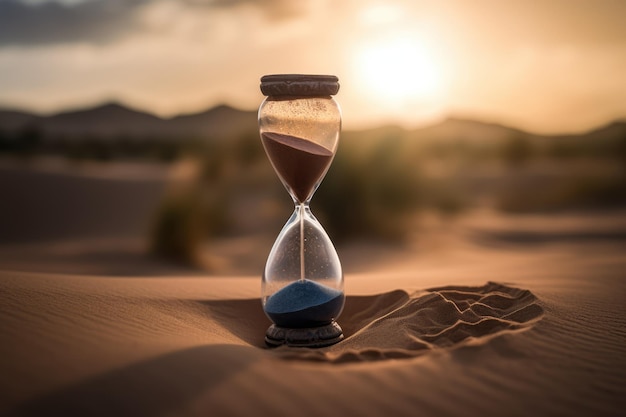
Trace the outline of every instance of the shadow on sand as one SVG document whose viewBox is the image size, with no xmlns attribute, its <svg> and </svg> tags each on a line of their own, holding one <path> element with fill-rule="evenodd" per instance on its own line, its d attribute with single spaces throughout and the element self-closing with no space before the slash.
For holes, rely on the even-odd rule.
<svg viewBox="0 0 626 417">
<path fill-rule="evenodd" d="M 240 340 L 242 344 L 227 344 L 200 346 L 168 354 L 101 375 L 23 404 L 13 411 L 9 416 L 64 415 L 117 416 L 128 415 L 139 416 L 164 415 L 187 406 L 198 396 L 209 391 L 211 387 L 232 376 L 261 360 L 296 360 L 340 364 L 416 357 L 436 350 L 449 349 L 469 343 L 476 344 L 485 343 L 493 337 L 505 333 L 529 328 L 542 317 L 543 311 L 532 292 L 495 283 L 489 283 L 479 287 L 454 286 L 435 288 L 413 294 L 398 290 L 376 295 L 347 297 L 346 305 L 340 320 L 345 336 L 344 341 L 330 347 L 319 349 L 281 347 L 276 349 L 265 348 L 263 341 L 265 330 L 270 323 L 263 313 L 259 299 L 204 301 L 190 300 L 186 302 L 202 307 L 198 312 L 209 315 Z"/>
</svg>

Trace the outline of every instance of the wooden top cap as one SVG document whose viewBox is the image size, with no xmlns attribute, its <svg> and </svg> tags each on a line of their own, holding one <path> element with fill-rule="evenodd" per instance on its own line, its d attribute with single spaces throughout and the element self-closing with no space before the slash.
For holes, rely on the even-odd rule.
<svg viewBox="0 0 626 417">
<path fill-rule="evenodd" d="M 331 75 L 313 75 L 291 74 L 276 74 L 274 75 L 266 75 L 261 78 L 261 92 L 267 96 L 322 96 L 335 95 L 339 90 L 339 86 L 338 77 Z"/>
</svg>

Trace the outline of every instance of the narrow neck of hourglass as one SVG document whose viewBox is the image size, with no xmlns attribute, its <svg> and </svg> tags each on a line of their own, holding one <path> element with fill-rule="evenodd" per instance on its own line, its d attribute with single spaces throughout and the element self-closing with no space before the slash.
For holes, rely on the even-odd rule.
<svg viewBox="0 0 626 417">
<path fill-rule="evenodd" d="M 303 202 L 299 201 L 297 198 L 293 198 L 292 196 L 292 200 L 295 206 L 296 210 L 297 210 L 301 207 L 309 207 L 311 199 L 311 197 L 310 197 L 306 200 Z"/>
<path fill-rule="evenodd" d="M 289 183 L 282 181 L 289 194 L 296 208 L 299 206 L 305 206 L 308 208 L 312 199 L 318 188 L 322 180 L 325 175 L 325 172 L 316 183 L 309 190 L 308 196 L 306 198 L 302 199 L 305 195 L 305 194 L 301 189 L 295 190 L 290 187 Z"/>
</svg>

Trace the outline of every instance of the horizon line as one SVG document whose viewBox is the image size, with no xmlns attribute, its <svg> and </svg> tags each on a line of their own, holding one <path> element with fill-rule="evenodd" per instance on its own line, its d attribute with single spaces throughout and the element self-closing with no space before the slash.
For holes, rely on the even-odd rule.
<svg viewBox="0 0 626 417">
<path fill-rule="evenodd" d="M 626 115 L 607 119 L 603 122 L 589 127 L 576 130 L 562 130 L 558 132 L 541 132 L 521 127 L 515 124 L 502 121 L 495 117 L 489 117 L 473 116 L 469 114 L 450 112 L 435 119 L 419 124 L 418 127 L 408 128 L 400 122 L 388 121 L 382 121 L 377 124 L 359 128 L 341 129 L 347 132 L 355 132 L 388 128 L 397 128 L 407 131 L 419 130 L 438 125 L 447 121 L 465 121 L 506 128 L 523 132 L 527 134 L 542 136 L 580 135 L 592 132 L 617 123 L 626 123 Z M 0 102 L 0 112 L 16 112 L 29 114 L 37 117 L 46 118 L 54 117 L 62 114 L 87 111 L 114 105 L 132 111 L 145 114 L 165 121 L 172 120 L 180 117 L 197 115 L 208 112 L 221 107 L 225 107 L 241 112 L 256 113 L 258 108 L 248 109 L 222 101 L 216 104 L 205 107 L 201 110 L 176 113 L 169 116 L 164 116 L 150 110 L 129 104 L 118 98 L 110 98 L 91 104 L 85 104 L 81 106 L 69 106 L 62 110 L 50 111 L 39 111 L 18 106 L 7 105 Z"/>
</svg>

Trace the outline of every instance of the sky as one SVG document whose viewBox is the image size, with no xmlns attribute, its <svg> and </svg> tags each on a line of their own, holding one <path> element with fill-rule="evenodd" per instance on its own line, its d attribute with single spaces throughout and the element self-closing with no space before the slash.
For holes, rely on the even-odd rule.
<svg viewBox="0 0 626 417">
<path fill-rule="evenodd" d="M 626 116 L 626 0 L 449 0 L 445 1 L 391 0 L 0 0 L 0 107 L 34 111 L 44 114 L 95 105 L 113 100 L 166 117 L 203 110 L 221 103 L 245 109 L 257 109 L 263 98 L 258 87 L 261 75 L 279 73 L 332 74 L 339 76 L 341 89 L 336 98 L 342 107 L 344 128 L 357 129 L 395 122 L 409 128 L 429 124 L 449 116 L 474 118 L 513 126 L 540 133 L 558 133 L 583 131 Z"/>
</svg>

